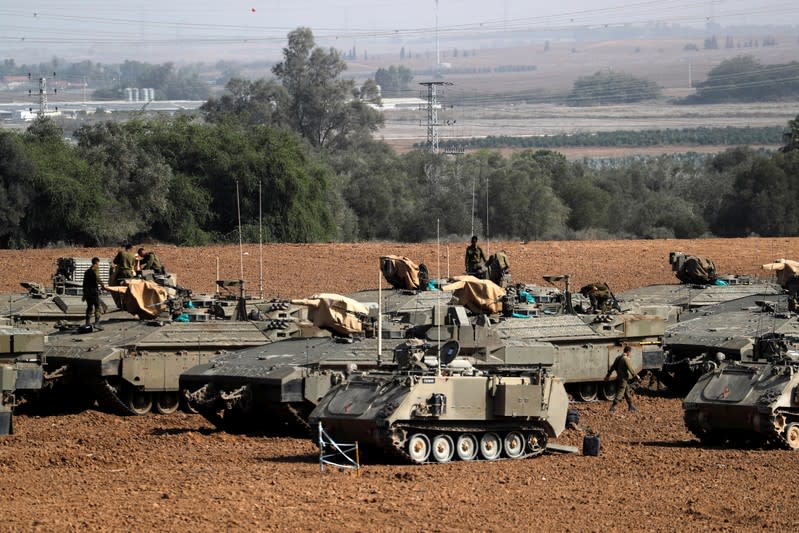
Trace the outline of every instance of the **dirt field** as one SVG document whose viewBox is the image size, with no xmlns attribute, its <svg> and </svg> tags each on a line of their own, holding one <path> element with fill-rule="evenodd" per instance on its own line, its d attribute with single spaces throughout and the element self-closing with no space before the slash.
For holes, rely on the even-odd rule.
<svg viewBox="0 0 799 533">
<path fill-rule="evenodd" d="M 684 428 L 679 398 L 638 396 L 639 413 L 608 415 L 606 403 L 577 404 L 583 424 L 599 432 L 602 444 L 601 456 L 549 455 L 530 460 L 417 466 L 367 463 L 360 477 L 337 471 L 320 472 L 313 443 L 299 438 L 235 436 L 217 432 L 201 416 L 184 414 L 125 418 L 94 411 L 55 416 L 18 415 L 15 436 L 0 438 L 0 531 L 163 530 L 167 531 L 264 530 L 385 530 L 700 531 L 786 530 L 799 525 L 795 504 L 798 493 L 793 477 L 799 466 L 799 454 L 773 449 L 712 449 L 700 447 Z M 799 238 L 729 240 L 490 243 L 490 248 L 508 251 L 515 280 L 539 282 L 543 274 L 570 273 L 575 285 L 605 279 L 616 292 L 648 283 L 675 281 L 665 258 L 672 249 L 712 257 L 721 272 L 760 274 L 759 265 L 777 258 L 799 257 Z M 377 257 L 383 253 L 405 255 L 428 264 L 433 272 L 447 273 L 448 249 L 452 274 L 461 272 L 463 241 L 448 245 L 387 243 L 265 246 L 265 292 L 270 295 L 304 296 L 320 290 L 346 292 L 378 284 Z M 180 280 L 198 293 L 213 290 L 219 258 L 219 277 L 238 279 L 242 269 L 252 291 L 259 291 L 259 247 L 220 247 L 184 249 L 162 246 L 153 248 Z M 47 283 L 57 256 L 112 256 L 113 249 L 50 249 L 25 251 L 0 250 L 0 292 L 17 292 L 22 279 Z M 570 429 L 557 442 L 579 446 L 583 436 Z"/>
</svg>

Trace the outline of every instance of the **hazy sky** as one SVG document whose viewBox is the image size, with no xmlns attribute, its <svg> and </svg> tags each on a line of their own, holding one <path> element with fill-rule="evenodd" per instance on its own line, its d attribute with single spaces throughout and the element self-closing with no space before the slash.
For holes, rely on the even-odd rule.
<svg viewBox="0 0 799 533">
<path fill-rule="evenodd" d="M 683 25 L 702 25 L 710 19 L 725 26 L 755 23 L 796 24 L 799 19 L 799 3 L 795 0 L 715 0 L 700 2 L 669 0 L 630 2 L 607 0 L 562 0 L 558 2 L 534 2 L 527 0 L 439 0 L 370 0 L 280 0 L 274 1 L 244 0 L 130 0 L 124 3 L 117 0 L 35 0 L 28 2 L 0 0 L 0 48 L 2 56 L 34 61 L 45 60 L 54 55 L 73 60 L 113 54 L 136 60 L 137 51 L 157 49 L 161 55 L 180 61 L 180 50 L 213 50 L 223 57 L 227 48 L 240 50 L 243 45 L 251 45 L 278 55 L 288 32 L 299 26 L 311 27 L 319 43 L 345 49 L 357 43 L 381 41 L 393 43 L 434 38 L 437 18 L 441 37 L 458 32 L 487 33 L 499 30 L 529 30 L 624 24 L 644 25 L 659 21 Z"/>
</svg>

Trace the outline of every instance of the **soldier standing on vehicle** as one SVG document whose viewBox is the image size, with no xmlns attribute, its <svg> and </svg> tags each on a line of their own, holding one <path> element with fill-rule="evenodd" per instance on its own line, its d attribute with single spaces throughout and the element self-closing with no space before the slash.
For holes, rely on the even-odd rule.
<svg viewBox="0 0 799 533">
<path fill-rule="evenodd" d="M 471 236 L 471 245 L 467 247 L 465 254 L 465 265 L 466 273 L 472 275 L 480 275 L 483 273 L 484 265 L 486 261 L 486 257 L 482 249 L 477 244 L 478 240 L 477 236 Z"/>
<path fill-rule="evenodd" d="M 100 297 L 100 291 L 105 289 L 105 285 L 102 283 L 99 269 L 100 259 L 97 257 L 93 257 L 91 262 L 92 266 L 85 271 L 82 284 L 83 292 L 82 298 L 87 304 L 85 315 L 85 324 L 89 326 L 92 313 L 94 314 L 94 329 L 99 330 L 103 329 L 99 324 L 102 304 Z"/>
<path fill-rule="evenodd" d="M 115 268 L 114 284 L 119 284 L 119 281 L 125 279 L 130 279 L 135 277 L 135 271 L 137 263 L 136 259 L 132 251 L 132 244 L 125 244 L 124 249 L 119 251 L 112 262 Z"/>
<path fill-rule="evenodd" d="M 633 404 L 630 381 L 641 381 L 634 369 L 632 363 L 630 356 L 631 350 L 630 346 L 625 346 L 621 355 L 616 358 L 607 373 L 604 379 L 607 383 L 615 370 L 616 376 L 616 384 L 617 388 L 615 397 L 610 408 L 609 412 L 616 412 L 618 403 L 623 399 L 626 399 L 629 412 L 636 412 L 637 410 Z"/>
</svg>

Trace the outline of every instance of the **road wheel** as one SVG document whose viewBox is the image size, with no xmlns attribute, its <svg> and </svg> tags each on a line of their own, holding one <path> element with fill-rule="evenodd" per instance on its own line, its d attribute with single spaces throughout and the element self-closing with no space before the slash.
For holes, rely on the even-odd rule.
<svg viewBox="0 0 799 533">
<path fill-rule="evenodd" d="M 547 437 L 545 433 L 541 432 L 533 432 L 528 435 L 527 440 L 527 453 L 536 456 L 543 454 L 546 449 L 547 443 Z"/>
<path fill-rule="evenodd" d="M 507 457 L 515 459 L 519 458 L 523 455 L 525 446 L 525 440 L 522 434 L 513 430 L 504 437 L 504 450 Z"/>
<path fill-rule="evenodd" d="M 598 393 L 598 384 L 591 382 L 584 382 L 582 383 L 578 383 L 575 388 L 575 393 L 576 399 L 584 402 L 588 402 L 596 400 Z"/>
<path fill-rule="evenodd" d="M 599 394 L 603 400 L 614 400 L 617 390 L 617 386 L 615 381 L 608 381 L 604 382 L 600 388 Z"/>
<path fill-rule="evenodd" d="M 178 391 L 164 391 L 157 394 L 155 400 L 155 409 L 159 414 L 166 415 L 176 412 L 180 404 L 180 397 Z"/>
<path fill-rule="evenodd" d="M 431 449 L 430 441 L 426 434 L 418 433 L 411 436 L 408 441 L 408 453 L 411 460 L 415 463 L 423 463 L 427 461 L 429 457 Z"/>
<path fill-rule="evenodd" d="M 496 433 L 490 432 L 485 434 L 481 437 L 480 444 L 480 451 L 483 458 L 490 461 L 498 459 L 500 457 L 502 450 L 502 444 L 499 437 Z"/>
<path fill-rule="evenodd" d="M 149 392 L 133 388 L 130 388 L 126 396 L 126 405 L 134 415 L 142 415 L 147 414 L 151 410 L 153 403 L 152 396 Z"/>
<path fill-rule="evenodd" d="M 786 443 L 790 449 L 795 450 L 799 449 L 799 424 L 795 423 L 791 423 L 786 426 L 784 434 Z"/>
<path fill-rule="evenodd" d="M 455 449 L 452 438 L 450 436 L 443 434 L 439 434 L 433 438 L 431 446 L 431 453 L 434 460 L 439 463 L 446 463 L 452 460 Z"/>
<path fill-rule="evenodd" d="M 473 460 L 477 457 L 478 449 L 478 444 L 477 439 L 472 433 L 466 433 L 459 435 L 456 444 L 456 450 L 458 458 L 465 461 L 469 461 Z"/>
</svg>

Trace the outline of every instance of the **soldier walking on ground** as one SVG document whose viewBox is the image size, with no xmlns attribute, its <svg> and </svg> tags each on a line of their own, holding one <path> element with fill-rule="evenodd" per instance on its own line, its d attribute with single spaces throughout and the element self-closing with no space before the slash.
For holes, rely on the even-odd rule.
<svg viewBox="0 0 799 533">
<path fill-rule="evenodd" d="M 471 236 L 471 243 L 467 248 L 465 254 L 465 268 L 467 274 L 479 276 L 483 274 L 484 265 L 486 261 L 486 257 L 482 249 L 477 244 L 478 240 L 477 236 Z"/>
<path fill-rule="evenodd" d="M 632 363 L 630 356 L 631 349 L 630 346 L 625 346 L 621 355 L 616 358 L 604 378 L 606 382 L 610 380 L 611 373 L 616 372 L 616 383 L 617 389 L 616 394 L 609 411 L 615 412 L 618 404 L 622 399 L 626 399 L 629 412 L 636 412 L 637 410 L 633 404 L 630 381 L 639 381 L 640 379 L 634 369 Z"/>
<path fill-rule="evenodd" d="M 85 324 L 89 326 L 91 315 L 94 314 L 94 329 L 100 330 L 104 329 L 99 324 L 102 304 L 100 297 L 100 293 L 105 287 L 101 280 L 99 268 L 100 260 L 98 257 L 92 258 L 92 266 L 84 272 L 82 290 L 83 288 L 83 299 L 87 304 L 85 315 Z"/>
</svg>

